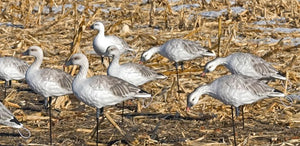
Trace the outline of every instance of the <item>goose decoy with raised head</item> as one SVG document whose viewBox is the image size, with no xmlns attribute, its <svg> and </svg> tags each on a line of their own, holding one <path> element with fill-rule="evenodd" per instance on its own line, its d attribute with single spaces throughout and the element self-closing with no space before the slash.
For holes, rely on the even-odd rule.
<svg viewBox="0 0 300 146">
<path fill-rule="evenodd" d="M 72 89 L 76 97 L 83 102 L 88 105 L 96 108 L 96 116 L 97 126 L 96 124 L 97 134 L 96 142 L 98 145 L 98 128 L 99 116 L 103 114 L 103 109 L 105 106 L 114 105 L 122 102 L 129 99 L 138 98 L 150 98 L 152 95 L 131 84 L 121 79 L 111 76 L 100 75 L 87 78 L 87 74 L 89 66 L 87 57 L 84 54 L 78 53 L 71 56 L 71 58 L 67 61 L 65 65 L 80 65 L 80 70 L 74 79 L 72 85 Z"/>
<path fill-rule="evenodd" d="M 49 109 L 50 140 L 50 144 L 52 144 L 52 131 L 51 110 L 51 106 L 52 96 L 61 96 L 65 95 L 72 94 L 72 83 L 73 77 L 69 74 L 61 70 L 52 68 L 45 68 L 41 69 L 40 67 L 42 63 L 43 59 L 43 51 L 40 47 L 36 46 L 30 46 L 24 54 L 22 55 L 33 56 L 35 57 L 35 61 L 31 64 L 26 73 L 26 74 L 25 78 L 27 83 L 34 92 L 38 94 L 43 96 L 45 100 L 44 105 L 45 103 L 45 107 L 47 107 L 48 99 L 49 98 Z"/>
</svg>

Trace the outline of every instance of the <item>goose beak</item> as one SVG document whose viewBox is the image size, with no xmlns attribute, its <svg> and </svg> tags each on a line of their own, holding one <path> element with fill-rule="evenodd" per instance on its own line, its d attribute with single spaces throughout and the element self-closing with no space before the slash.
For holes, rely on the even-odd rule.
<svg viewBox="0 0 300 146">
<path fill-rule="evenodd" d="M 72 62 L 73 61 L 67 60 L 69 61 L 65 62 L 64 66 L 63 64 L 64 67 L 68 66 L 73 65 Z"/>
<path fill-rule="evenodd" d="M 190 111 L 190 107 L 186 107 L 186 111 L 189 112 Z"/>
<path fill-rule="evenodd" d="M 92 25 L 88 28 L 90 29 L 94 29 L 94 25 Z"/>
<path fill-rule="evenodd" d="M 28 56 L 29 54 L 29 50 L 27 50 L 20 55 L 22 56 Z"/>
<path fill-rule="evenodd" d="M 205 77 L 206 73 L 208 73 L 210 71 L 206 69 L 202 72 L 204 73 L 201 73 L 201 77 Z"/>
</svg>

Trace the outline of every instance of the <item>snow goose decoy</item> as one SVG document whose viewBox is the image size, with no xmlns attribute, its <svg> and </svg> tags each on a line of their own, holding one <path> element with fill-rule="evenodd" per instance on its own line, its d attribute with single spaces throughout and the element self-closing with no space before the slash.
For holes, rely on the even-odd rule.
<svg viewBox="0 0 300 146">
<path fill-rule="evenodd" d="M 96 36 L 93 41 L 93 46 L 94 50 L 97 54 L 101 56 L 102 63 L 103 61 L 103 56 L 107 56 L 106 51 L 109 46 L 114 45 L 118 46 L 118 48 L 122 54 L 126 52 L 127 51 L 134 51 L 133 49 L 129 47 L 127 43 L 122 39 L 116 36 L 112 35 L 106 36 L 105 33 L 105 28 L 102 22 L 96 22 L 89 28 L 98 30 L 98 34 Z"/>
<path fill-rule="evenodd" d="M 27 128 L 23 127 L 23 124 L 19 122 L 11 112 L 0 102 L 0 124 L 15 128 L 17 128 L 19 133 L 21 136 L 21 137 L 25 138 L 29 138 L 31 135 L 30 131 Z M 24 136 L 20 131 L 20 129 L 24 129 L 28 132 L 28 136 Z"/>
<path fill-rule="evenodd" d="M 89 65 L 87 57 L 83 54 L 79 53 L 71 56 L 71 58 L 67 61 L 65 65 L 80 65 L 80 70 L 73 81 L 72 88 L 73 92 L 77 98 L 83 102 L 88 105 L 96 108 L 96 118 L 97 124 L 96 128 L 97 130 L 96 135 L 97 133 L 96 143 L 98 143 L 98 126 L 99 118 L 100 114 L 103 115 L 103 109 L 105 106 L 114 105 L 121 102 L 129 99 L 138 98 L 150 98 L 151 95 L 137 87 L 121 79 L 115 77 L 102 75 L 95 76 L 88 78 L 86 77 L 88 71 Z"/>
<path fill-rule="evenodd" d="M 211 84 L 203 85 L 195 89 L 192 93 L 188 95 L 187 100 L 187 112 L 193 105 L 197 104 L 197 103 L 201 95 L 207 94 L 223 102 L 224 104 L 231 105 L 232 115 L 233 132 L 235 144 L 236 146 L 235 131 L 235 127 L 233 115 L 233 106 L 236 110 L 236 117 L 239 113 L 238 107 L 246 104 L 250 104 L 265 98 L 272 97 L 283 97 L 285 96 L 282 92 L 271 87 L 259 80 L 246 76 L 233 74 L 231 75 L 223 76 L 215 80 Z M 243 126 L 244 128 L 244 121 Z"/>
<path fill-rule="evenodd" d="M 52 96 L 61 96 L 69 94 L 72 94 L 72 83 L 73 77 L 65 72 L 61 70 L 52 68 L 45 68 L 41 69 L 40 67 L 42 63 L 43 59 L 43 51 L 40 47 L 36 46 L 30 46 L 27 51 L 22 54 L 24 55 L 35 56 L 35 60 L 27 70 L 25 78 L 27 83 L 34 92 L 41 95 L 45 98 L 45 107 L 47 107 L 48 99 L 49 96 L 49 109 L 50 140 L 50 144 L 52 144 L 52 131 L 51 110 L 51 106 Z"/>
<path fill-rule="evenodd" d="M 203 75 L 204 77 L 205 73 L 213 71 L 219 65 L 223 65 L 227 68 L 229 69 L 232 74 L 239 74 L 255 78 L 256 79 L 267 79 L 265 80 L 275 79 L 286 80 L 286 77 L 282 76 L 272 65 L 261 58 L 252 54 L 248 53 L 242 53 L 238 52 L 230 55 L 226 57 L 219 57 L 209 62 L 205 65 L 205 69 L 202 75 Z"/>
<path fill-rule="evenodd" d="M 0 60 L 0 79 L 6 80 L 5 81 L 5 90 L 4 97 L 6 97 L 6 90 L 11 87 L 11 80 L 20 80 L 25 78 L 25 74 L 28 68 L 28 64 L 24 61 L 14 57 L 1 57 Z"/>
<path fill-rule="evenodd" d="M 178 66 L 180 63 L 182 70 L 183 68 L 183 61 L 193 60 L 194 59 L 199 57 L 210 56 L 215 56 L 217 55 L 213 52 L 205 48 L 199 44 L 197 42 L 188 40 L 180 39 L 171 39 L 162 45 L 158 47 L 153 47 L 142 54 L 141 59 L 143 62 L 148 60 L 156 53 L 158 53 L 167 58 L 171 61 L 175 62 L 175 63 L 177 78 L 178 92 L 179 90 L 179 83 Z"/>
<path fill-rule="evenodd" d="M 109 46 L 107 49 L 107 55 L 113 58 L 112 61 L 109 66 L 107 72 L 108 75 L 120 78 L 136 86 L 139 86 L 151 81 L 159 79 L 166 79 L 167 77 L 160 73 L 158 73 L 148 67 L 144 66 L 140 64 L 130 63 L 119 64 L 119 61 L 121 53 L 117 47 L 117 46 L 112 45 L 114 46 Z M 123 109 L 122 110 L 122 116 L 123 114 Z M 123 103 L 123 107 L 124 107 L 124 101 Z M 123 117 L 122 120 L 123 122 Z"/>
<path fill-rule="evenodd" d="M 140 64 L 130 63 L 125 63 L 120 65 L 119 62 L 120 57 L 121 53 L 117 47 L 113 45 L 108 47 L 107 52 L 108 56 L 114 57 L 108 68 L 107 73 L 108 75 L 112 76 L 117 77 L 126 81 L 136 86 L 139 86 L 144 84 L 153 80 L 160 79 L 166 79 L 167 77 L 160 73 L 158 73 L 148 67 L 144 66 Z"/>
</svg>

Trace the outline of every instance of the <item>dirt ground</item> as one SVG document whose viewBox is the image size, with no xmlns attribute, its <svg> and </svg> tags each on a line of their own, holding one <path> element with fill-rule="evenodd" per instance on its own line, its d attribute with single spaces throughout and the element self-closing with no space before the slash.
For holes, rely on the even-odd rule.
<svg viewBox="0 0 300 146">
<path fill-rule="evenodd" d="M 300 2 L 295 0 L 261 1 L 252 2 L 242 1 L 212 1 L 208 3 L 201 1 L 135 1 L 84 1 L 74 2 L 49 0 L 49 1 L 7 1 L 1 0 L 0 51 L 1 56 L 13 56 L 22 58 L 30 64 L 34 61 L 32 57 L 19 57 L 31 45 L 39 45 L 44 49 L 45 57 L 42 66 L 63 69 L 64 62 L 73 52 L 82 52 L 86 54 L 90 62 L 90 76 L 95 75 L 106 74 L 108 60 L 101 64 L 100 57 L 93 53 L 92 41 L 97 32 L 87 28 L 95 21 L 103 21 L 106 28 L 106 34 L 120 36 L 136 51 L 134 57 L 127 55 L 122 57 L 121 62 L 138 62 L 142 52 L 154 46 L 159 45 L 172 38 L 182 38 L 197 41 L 204 46 L 223 56 L 236 52 L 247 52 L 255 54 L 274 64 L 277 69 L 288 75 L 289 80 L 286 93 L 299 95 L 300 83 L 300 71 L 299 30 Z M 105 107 L 104 112 L 109 115 L 125 134 L 121 134 L 108 118 L 104 118 L 101 123 L 99 133 L 99 142 L 103 145 L 233 145 L 231 114 L 231 107 L 207 95 L 200 98 L 199 102 L 190 112 L 186 112 L 186 97 L 197 87 L 229 73 L 225 67 L 219 67 L 205 77 L 200 76 L 206 62 L 213 59 L 212 57 L 197 59 L 185 62 L 185 69 L 180 72 L 180 87 L 185 93 L 177 93 L 175 68 L 173 63 L 156 54 L 146 65 L 168 76 L 168 79 L 155 81 L 146 84 L 140 87 L 153 95 L 153 99 L 126 101 L 122 123 L 122 103 L 114 106 Z M 242 115 L 235 119 L 237 126 L 236 130 L 237 144 L 242 145 L 300 145 L 300 102 L 295 100 L 291 106 L 284 104 L 289 104 L 285 99 L 275 98 L 269 98 L 244 107 L 245 129 L 242 128 Z M 8 90 L 9 95 L 5 98 L 4 103 L 33 135 L 28 140 L 20 137 L 16 129 L 0 125 L 0 145 L 49 145 L 49 115 L 47 110 L 43 108 L 44 99 L 30 90 L 25 81 L 13 81 L 12 88 Z M 53 145 L 95 145 L 95 137 L 90 136 L 96 124 L 96 110 L 77 100 L 74 95 L 55 98 L 53 102 L 52 114 L 53 126 Z M 203 12 L 224 10 L 233 7 L 241 7 L 246 9 L 237 14 L 233 12 L 221 15 L 222 36 L 220 40 L 220 51 L 218 51 L 218 35 L 219 21 L 218 17 L 207 18 L 199 14 Z M 285 92 L 285 82 L 277 80 L 268 84 L 275 88 Z M 137 102 L 142 102 L 142 112 L 136 112 Z M 263 25 L 255 23 L 262 20 L 276 22 Z M 1 82 L 0 99 L 3 100 L 4 82 Z M 297 29 L 291 32 L 284 32 L 275 28 Z M 48 7 L 53 7 L 53 10 L 38 9 L 38 5 Z M 64 5 L 68 7 L 57 12 L 57 8 Z M 278 18 L 285 19 L 277 23 Z M 155 8 L 150 12 L 151 7 Z"/>
</svg>

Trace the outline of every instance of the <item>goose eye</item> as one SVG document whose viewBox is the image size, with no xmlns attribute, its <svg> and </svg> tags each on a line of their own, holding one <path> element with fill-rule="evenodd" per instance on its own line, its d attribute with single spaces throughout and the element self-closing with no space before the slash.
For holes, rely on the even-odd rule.
<svg viewBox="0 0 300 146">
<path fill-rule="evenodd" d="M 74 57 L 74 60 L 79 60 L 81 58 L 77 57 Z"/>
</svg>

